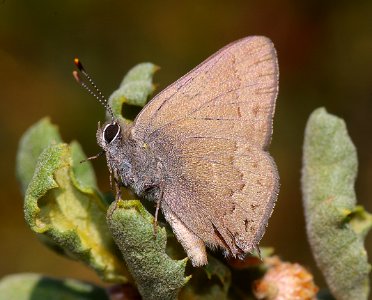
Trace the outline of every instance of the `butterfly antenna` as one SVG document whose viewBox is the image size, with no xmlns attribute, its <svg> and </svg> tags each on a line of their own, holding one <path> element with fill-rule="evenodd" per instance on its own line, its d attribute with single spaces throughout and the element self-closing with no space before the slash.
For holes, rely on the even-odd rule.
<svg viewBox="0 0 372 300">
<path fill-rule="evenodd" d="M 107 109 L 113 120 L 114 120 L 114 115 L 112 110 L 108 103 L 108 101 L 94 82 L 90 75 L 87 73 L 82 64 L 78 58 L 74 58 L 74 63 L 77 68 L 93 88 L 94 90 L 91 89 L 81 78 L 78 72 L 77 71 L 73 71 L 73 75 L 76 81 L 93 96 Z"/>
</svg>

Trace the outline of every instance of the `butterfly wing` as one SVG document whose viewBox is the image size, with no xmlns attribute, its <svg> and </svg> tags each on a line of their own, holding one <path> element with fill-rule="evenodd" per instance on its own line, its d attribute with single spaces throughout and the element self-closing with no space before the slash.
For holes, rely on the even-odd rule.
<svg viewBox="0 0 372 300">
<path fill-rule="evenodd" d="M 276 53 L 271 41 L 264 37 L 247 37 L 225 47 L 155 97 L 142 111 L 135 120 L 132 133 L 134 138 L 149 145 L 161 160 L 164 170 L 164 187 L 162 200 L 169 211 L 173 214 L 193 233 L 211 247 L 222 247 L 227 254 L 237 255 L 249 252 L 257 245 L 263 234 L 277 197 L 278 185 L 278 176 L 275 164 L 266 151 L 271 139 L 272 129 L 272 122 L 278 88 L 278 67 Z"/>
</svg>

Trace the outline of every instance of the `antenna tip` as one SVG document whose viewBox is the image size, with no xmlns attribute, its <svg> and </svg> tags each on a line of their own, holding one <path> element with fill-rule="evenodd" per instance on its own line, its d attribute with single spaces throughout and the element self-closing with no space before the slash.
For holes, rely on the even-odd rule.
<svg viewBox="0 0 372 300">
<path fill-rule="evenodd" d="M 73 71 L 72 74 L 76 81 L 80 84 L 81 84 L 81 79 L 77 71 Z"/>
<path fill-rule="evenodd" d="M 84 69 L 79 59 L 78 58 L 74 58 L 74 63 L 77 68 L 81 71 L 84 70 Z"/>
</svg>

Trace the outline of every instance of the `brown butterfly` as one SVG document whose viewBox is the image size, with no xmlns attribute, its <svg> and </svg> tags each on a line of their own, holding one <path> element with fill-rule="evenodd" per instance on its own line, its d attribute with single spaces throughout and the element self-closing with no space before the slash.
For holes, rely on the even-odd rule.
<svg viewBox="0 0 372 300">
<path fill-rule="evenodd" d="M 206 247 L 222 249 L 227 256 L 241 257 L 257 248 L 263 235 L 277 198 L 279 182 L 276 165 L 267 151 L 271 139 L 273 117 L 278 89 L 279 73 L 276 52 L 271 41 L 267 37 L 251 36 L 234 42 L 226 46 L 153 98 L 130 125 L 122 123 L 115 118 L 106 100 L 101 100 L 113 118 L 98 129 L 97 140 L 106 156 L 109 169 L 115 180 L 118 192 L 121 186 L 130 187 L 138 196 L 157 202 L 156 219 L 159 207 L 194 266 L 200 266 L 207 263 Z M 77 59 L 78 69 L 93 83 Z M 82 83 L 75 71 L 75 78 Z"/>
</svg>

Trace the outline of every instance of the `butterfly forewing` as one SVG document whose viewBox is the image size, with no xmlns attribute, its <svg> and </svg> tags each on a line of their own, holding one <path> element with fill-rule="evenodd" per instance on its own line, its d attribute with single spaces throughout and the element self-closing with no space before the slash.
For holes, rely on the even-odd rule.
<svg viewBox="0 0 372 300">
<path fill-rule="evenodd" d="M 270 141 L 272 132 L 272 121 L 278 87 L 278 70 L 276 52 L 270 40 L 264 37 L 249 37 L 228 45 L 155 97 L 142 111 L 134 122 L 133 137 L 151 146 L 166 167 L 162 201 L 166 204 L 168 210 L 179 218 L 188 229 L 210 246 L 219 246 L 229 254 L 238 255 L 252 250 L 261 238 L 277 197 L 278 177 L 275 165 L 269 154 L 265 151 Z"/>
</svg>

